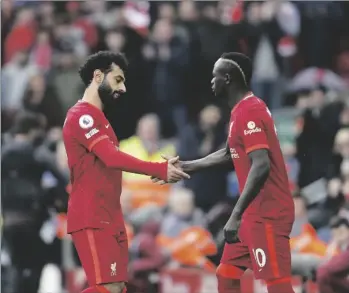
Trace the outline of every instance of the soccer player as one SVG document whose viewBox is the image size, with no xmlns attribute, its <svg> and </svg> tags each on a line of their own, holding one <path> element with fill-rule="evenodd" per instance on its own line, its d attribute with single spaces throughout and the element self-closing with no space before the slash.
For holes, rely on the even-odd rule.
<svg viewBox="0 0 349 293">
<path fill-rule="evenodd" d="M 86 87 L 83 97 L 68 111 L 63 130 L 64 143 L 66 148 L 68 159 L 72 189 L 69 200 L 67 225 L 88 280 L 89 286 L 83 293 L 117 293 L 126 292 L 125 285 L 127 281 L 128 253 L 128 248 L 126 232 L 120 204 L 122 171 L 130 172 L 154 176 L 170 182 L 178 181 L 189 176 L 174 166 L 178 158 L 165 162 L 160 163 L 144 162 L 118 150 L 119 142 L 112 128 L 103 113 L 103 108 L 112 106 L 114 100 L 126 91 L 125 82 L 125 72 L 127 68 L 127 62 L 124 55 L 103 51 L 90 56 L 80 69 L 79 74 Z"/>
<path fill-rule="evenodd" d="M 217 165 L 223 164 L 232 160 L 238 179 L 240 190 L 240 197 L 229 219 L 224 228 L 224 234 L 226 242 L 220 265 L 217 269 L 218 287 L 219 293 L 240 293 L 240 279 L 246 269 L 252 269 L 257 279 L 263 279 L 266 283 L 269 293 L 293 293 L 291 282 L 291 264 L 289 236 L 294 220 L 294 204 L 289 190 L 288 179 L 284 162 L 272 116 L 265 103 L 250 91 L 250 84 L 252 72 L 252 65 L 250 59 L 242 54 L 236 53 L 224 53 L 215 64 L 213 70 L 212 88 L 216 96 L 225 98 L 232 110 L 227 141 L 227 147 L 198 160 L 183 162 L 179 162 L 184 171 L 190 173 Z M 158 179 L 154 178 L 154 182 L 165 183 Z"/>
</svg>

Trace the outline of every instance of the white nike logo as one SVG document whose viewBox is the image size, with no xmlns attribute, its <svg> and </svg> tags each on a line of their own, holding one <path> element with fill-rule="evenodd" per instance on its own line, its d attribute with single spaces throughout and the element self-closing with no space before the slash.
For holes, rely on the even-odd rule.
<svg viewBox="0 0 349 293">
<path fill-rule="evenodd" d="M 107 128 L 109 128 L 110 124 L 104 126 Z"/>
</svg>

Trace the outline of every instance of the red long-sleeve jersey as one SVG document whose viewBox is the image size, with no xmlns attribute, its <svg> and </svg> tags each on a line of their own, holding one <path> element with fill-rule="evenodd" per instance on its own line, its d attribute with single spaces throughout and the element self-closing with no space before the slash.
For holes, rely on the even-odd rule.
<svg viewBox="0 0 349 293">
<path fill-rule="evenodd" d="M 72 187 L 68 205 L 68 234 L 86 228 L 105 228 L 116 229 L 124 227 L 124 223 L 120 203 L 120 197 L 122 189 L 122 171 L 126 171 L 154 176 L 167 180 L 167 163 L 154 163 L 142 161 L 118 150 L 119 142 L 111 126 L 101 110 L 86 102 L 80 101 L 68 111 L 65 123 L 63 129 L 63 137 L 68 159 Z"/>
</svg>

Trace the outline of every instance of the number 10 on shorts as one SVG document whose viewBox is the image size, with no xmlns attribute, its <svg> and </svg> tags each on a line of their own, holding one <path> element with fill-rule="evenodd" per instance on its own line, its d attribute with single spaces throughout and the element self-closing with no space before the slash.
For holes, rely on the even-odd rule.
<svg viewBox="0 0 349 293">
<path fill-rule="evenodd" d="M 262 269 L 266 264 L 266 255 L 263 249 L 259 248 L 255 249 L 252 249 L 253 254 L 256 262 L 259 267 L 259 271 L 263 270 Z"/>
</svg>

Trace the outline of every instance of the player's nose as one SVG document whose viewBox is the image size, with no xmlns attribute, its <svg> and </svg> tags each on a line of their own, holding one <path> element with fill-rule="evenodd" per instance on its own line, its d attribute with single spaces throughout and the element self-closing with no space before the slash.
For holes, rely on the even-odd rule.
<svg viewBox="0 0 349 293">
<path fill-rule="evenodd" d="M 126 92 L 126 87 L 127 86 L 123 85 L 117 90 L 122 94 Z"/>
</svg>

